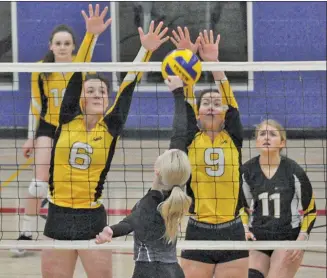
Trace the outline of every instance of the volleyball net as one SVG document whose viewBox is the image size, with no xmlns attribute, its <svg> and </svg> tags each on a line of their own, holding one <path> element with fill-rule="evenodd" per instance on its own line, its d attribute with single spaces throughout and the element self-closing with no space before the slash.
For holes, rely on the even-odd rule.
<svg viewBox="0 0 327 278">
<path fill-rule="evenodd" d="M 308 174 L 316 197 L 317 219 L 309 241 L 303 242 L 260 241 L 254 242 L 219 241 L 184 241 L 187 216 L 181 225 L 178 249 L 228 250 L 258 249 L 262 250 L 279 249 L 296 249 L 326 251 L 326 61 L 306 61 L 304 62 L 268 62 L 202 63 L 203 73 L 200 81 L 195 85 L 195 91 L 205 88 L 215 88 L 209 71 L 225 71 L 228 77 L 237 100 L 246 136 L 242 152 L 244 162 L 257 155 L 253 132 L 255 125 L 266 119 L 274 119 L 284 126 L 290 136 L 283 154 L 297 162 Z M 103 72 L 111 78 L 113 92 L 116 92 L 121 82 L 120 73 L 143 71 L 146 76 L 136 87 L 124 134 L 118 142 L 111 168 L 106 180 L 103 195 L 104 205 L 107 210 L 109 224 L 116 224 L 127 215 L 138 200 L 142 198 L 151 186 L 153 175 L 153 165 L 157 157 L 168 148 L 173 116 L 173 98 L 167 87 L 160 78 L 161 62 L 143 63 L 54 63 L 50 64 L 34 63 L 1 63 L 0 72 L 20 73 L 19 78 L 25 78 L 30 72 Z M 44 200 L 40 215 L 34 231 L 32 241 L 17 241 L 21 228 L 21 221 L 29 184 L 33 176 L 33 159 L 26 161 L 23 157 L 21 148 L 26 139 L 26 127 L 29 115 L 30 90 L 21 86 L 19 90 L 2 94 L 2 100 L 11 105 L 5 110 L 0 112 L 2 119 L 7 119 L 1 128 L 0 153 L 0 249 L 8 249 L 16 247 L 23 249 L 107 249 L 132 250 L 133 244 L 131 236 L 115 239 L 111 244 L 97 245 L 92 241 L 55 241 L 43 239 L 42 234 L 47 213 L 47 200 Z"/>
</svg>

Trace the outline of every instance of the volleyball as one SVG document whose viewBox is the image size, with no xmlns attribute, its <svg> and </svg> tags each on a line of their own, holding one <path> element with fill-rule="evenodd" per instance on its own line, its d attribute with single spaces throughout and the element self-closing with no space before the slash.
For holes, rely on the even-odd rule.
<svg viewBox="0 0 327 278">
<path fill-rule="evenodd" d="M 196 83 L 199 79 L 201 75 L 202 70 L 202 66 L 200 61 L 198 57 L 192 51 L 188 49 L 178 49 L 169 53 L 164 59 L 162 63 L 162 75 L 165 80 L 170 75 L 175 75 L 179 76 L 186 85 L 192 85 Z"/>
</svg>

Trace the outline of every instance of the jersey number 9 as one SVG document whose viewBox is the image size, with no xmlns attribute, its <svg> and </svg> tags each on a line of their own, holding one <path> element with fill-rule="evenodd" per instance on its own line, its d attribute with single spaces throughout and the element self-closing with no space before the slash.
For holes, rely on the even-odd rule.
<svg viewBox="0 0 327 278">
<path fill-rule="evenodd" d="M 224 173 L 224 165 L 225 163 L 224 152 L 222 148 L 209 148 L 205 150 L 204 155 L 205 164 L 209 166 L 211 166 L 205 168 L 207 175 L 213 177 L 218 177 L 223 175 Z"/>
<path fill-rule="evenodd" d="M 77 143 L 74 143 L 71 149 L 69 160 L 70 165 L 74 168 L 81 169 L 79 170 L 84 170 L 88 169 L 91 163 L 91 159 L 90 155 L 93 154 L 93 150 L 91 146 L 85 143 L 79 142 L 75 142 Z"/>
</svg>

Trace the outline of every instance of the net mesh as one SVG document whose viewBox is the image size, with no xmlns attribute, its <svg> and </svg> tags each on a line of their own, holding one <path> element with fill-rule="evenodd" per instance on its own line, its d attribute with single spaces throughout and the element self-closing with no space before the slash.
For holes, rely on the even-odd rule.
<svg viewBox="0 0 327 278">
<path fill-rule="evenodd" d="M 178 249 L 215 249 L 219 250 L 238 249 L 300 249 L 326 252 L 326 197 L 325 192 L 326 182 L 326 62 L 312 62 L 250 63 L 204 63 L 203 71 L 222 70 L 229 72 L 236 71 L 252 72 L 253 79 L 242 85 L 231 82 L 240 110 L 245 136 L 242 153 L 244 162 L 258 154 L 253 139 L 255 125 L 268 118 L 276 119 L 286 128 L 288 137 L 287 146 L 282 153 L 300 164 L 309 176 L 316 196 L 317 212 L 317 219 L 308 242 L 235 242 L 231 241 L 213 242 L 183 242 L 188 216 L 183 219 L 180 229 Z M 153 165 L 157 157 L 168 148 L 173 112 L 173 100 L 171 95 L 162 84 L 146 84 L 142 82 L 136 87 L 129 116 L 124 133 L 117 144 L 116 151 L 105 184 L 103 195 L 104 205 L 108 213 L 108 223 L 117 223 L 127 215 L 138 200 L 143 197 L 151 186 L 153 178 Z M 51 248 L 68 249 L 115 249 L 119 257 L 130 253 L 123 251 L 132 249 L 133 244 L 131 236 L 115 239 L 114 243 L 100 246 L 88 241 L 63 242 L 44 240 L 42 233 L 47 213 L 48 203 L 46 199 L 43 201 L 40 216 L 33 230 L 33 241 L 29 242 L 16 241 L 22 229 L 24 206 L 29 184 L 33 176 L 33 159 L 27 161 L 23 158 L 21 148 L 26 139 L 26 129 L 14 125 L 6 127 L 0 131 L 3 136 L 0 142 L 0 180 L 1 184 L 0 199 L 0 249 L 9 249 L 15 247 L 27 249 L 47 249 Z M 79 64 L 38 64 L 10 63 L 0 68 L 0 71 L 27 72 L 55 72 L 94 71 L 112 74 L 112 88 L 118 88 L 121 83 L 116 77 L 116 72 L 136 71 L 155 72 L 160 71 L 160 63 L 113 63 L 97 64 L 93 63 Z M 21 118 L 28 118 L 27 112 L 28 103 L 23 111 L 13 110 L 1 111 L 1 117 L 8 117 L 17 121 Z M 13 104 L 28 99 L 20 95 L 8 94 L 7 98 L 12 98 Z M 214 84 L 197 84 L 196 88 L 213 88 Z"/>
</svg>

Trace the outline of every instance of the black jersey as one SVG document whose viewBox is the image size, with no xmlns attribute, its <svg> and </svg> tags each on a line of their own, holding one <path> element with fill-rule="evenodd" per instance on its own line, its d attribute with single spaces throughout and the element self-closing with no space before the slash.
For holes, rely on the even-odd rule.
<svg viewBox="0 0 327 278">
<path fill-rule="evenodd" d="M 158 209 L 158 205 L 166 199 L 168 198 L 171 191 L 164 194 L 160 191 L 154 190 L 150 190 L 134 207 L 131 214 L 124 219 L 118 224 L 111 226 L 113 233 L 113 237 L 119 237 L 134 232 L 134 261 L 150 262 L 177 263 L 176 242 L 172 243 L 168 243 L 164 237 L 165 231 L 165 224 Z M 174 92 L 175 104 L 175 111 L 173 124 L 174 128 L 173 134 L 170 143 L 170 149 L 178 149 L 186 151 L 186 139 L 185 132 L 187 132 L 187 119 L 178 119 L 178 114 L 185 112 L 186 107 L 184 103 L 184 94 L 182 88 L 177 88 L 178 92 Z M 177 129 L 177 125 L 182 126 Z"/>
<path fill-rule="evenodd" d="M 247 206 L 253 208 L 250 224 L 253 228 L 257 228 L 284 232 L 301 226 L 301 232 L 305 232 L 309 234 L 314 224 L 316 217 L 316 209 L 314 196 L 311 184 L 304 170 L 294 161 L 288 158 L 282 156 L 279 166 L 274 176 L 269 179 L 263 174 L 259 161 L 259 155 L 244 164 L 242 169 L 243 185 L 244 194 L 247 200 Z M 303 211 L 303 217 L 300 213 L 301 208 Z"/>
</svg>

